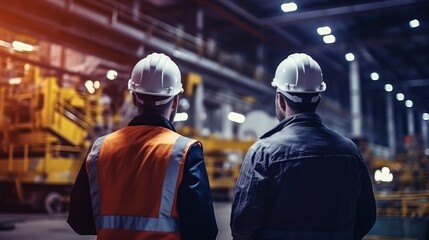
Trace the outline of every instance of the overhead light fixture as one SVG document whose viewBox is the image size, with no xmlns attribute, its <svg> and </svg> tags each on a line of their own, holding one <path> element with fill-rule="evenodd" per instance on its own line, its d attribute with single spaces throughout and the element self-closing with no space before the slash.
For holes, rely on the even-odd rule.
<svg viewBox="0 0 429 240">
<path fill-rule="evenodd" d="M 34 50 L 34 46 L 20 41 L 13 41 L 12 44 L 12 48 L 17 51 L 32 51 Z"/>
<path fill-rule="evenodd" d="M 93 82 L 93 86 L 95 89 L 99 89 L 101 86 L 101 84 L 98 80 Z"/>
<path fill-rule="evenodd" d="M 379 79 L 379 74 L 377 72 L 373 72 L 370 74 L 370 78 L 374 81 L 380 80 Z"/>
<path fill-rule="evenodd" d="M 355 57 L 353 53 L 348 53 L 345 55 L 345 59 L 349 62 L 351 62 L 355 60 Z"/>
<path fill-rule="evenodd" d="M 22 78 L 20 77 L 13 77 L 15 78 L 10 78 L 9 80 L 9 84 L 12 85 L 18 85 L 22 82 Z"/>
<path fill-rule="evenodd" d="M 402 101 L 406 98 L 405 97 L 403 93 L 397 93 L 396 95 L 396 99 L 399 101 Z"/>
<path fill-rule="evenodd" d="M 245 121 L 245 116 L 242 114 L 234 112 L 230 112 L 228 115 L 228 119 L 233 122 L 242 123 Z"/>
<path fill-rule="evenodd" d="M 90 94 L 93 94 L 95 91 L 94 83 L 90 80 L 87 80 L 84 85 L 85 85 L 85 86 L 87 90 Z"/>
<path fill-rule="evenodd" d="M 328 35 L 331 34 L 331 28 L 328 26 L 324 26 L 322 27 L 318 27 L 317 29 L 317 33 L 322 36 L 324 35 Z"/>
<path fill-rule="evenodd" d="M 416 28 L 420 26 L 419 20 L 415 19 L 414 19 L 410 21 L 409 24 L 411 28 Z"/>
<path fill-rule="evenodd" d="M 429 120 L 429 113 L 426 113 L 426 112 L 422 114 L 422 115 L 423 120 L 427 120 L 425 121 Z"/>
<path fill-rule="evenodd" d="M 117 71 L 113 70 L 108 70 L 106 74 L 107 79 L 111 80 L 115 80 L 116 79 L 118 75 Z"/>
<path fill-rule="evenodd" d="M 335 42 L 336 40 L 335 36 L 333 35 L 326 35 L 324 36 L 323 37 L 323 41 L 327 44 L 331 44 Z"/>
<path fill-rule="evenodd" d="M 0 46 L 7 48 L 10 48 L 11 46 L 12 45 L 8 42 L 1 40 L 0 41 Z"/>
<path fill-rule="evenodd" d="M 393 86 L 390 84 L 385 84 L 385 88 L 384 86 L 386 92 L 392 92 L 393 90 Z"/>
<path fill-rule="evenodd" d="M 181 112 L 183 113 L 176 113 L 176 114 L 173 121 L 176 122 L 186 121 L 188 118 L 188 114 L 185 112 Z"/>
<path fill-rule="evenodd" d="M 297 4 L 293 2 L 288 2 L 290 3 L 283 3 L 281 6 L 281 10 L 284 12 L 292 12 L 297 10 Z"/>
<path fill-rule="evenodd" d="M 406 100 L 405 102 L 405 106 L 409 108 L 410 108 L 414 105 L 413 104 L 412 100 Z"/>
</svg>

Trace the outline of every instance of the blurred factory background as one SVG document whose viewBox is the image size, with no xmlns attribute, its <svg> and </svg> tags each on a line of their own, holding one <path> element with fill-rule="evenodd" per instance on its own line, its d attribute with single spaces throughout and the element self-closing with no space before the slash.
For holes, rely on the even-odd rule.
<svg viewBox="0 0 429 240">
<path fill-rule="evenodd" d="M 277 123 L 274 113 L 274 89 L 270 85 L 277 64 L 292 52 L 306 52 L 321 64 L 327 88 L 318 112 L 326 126 L 354 140 L 362 150 L 372 176 L 378 204 L 379 219 L 367 239 L 429 239 L 429 2 L 425 0 L 349 0 L 298 0 L 294 2 L 282 0 L 68 0 L 3 0 L 0 5 L 0 203 L 6 215 L 0 214 L 0 226 L 7 228 L 13 221 L 7 206 L 19 204 L 33 210 L 56 214 L 67 211 L 68 195 L 84 156 L 94 138 L 115 130 L 127 123 L 134 112 L 126 87 L 132 68 L 137 61 L 152 52 L 162 52 L 172 57 L 182 70 L 185 88 L 174 124 L 179 132 L 203 141 L 207 168 L 214 197 L 223 201 L 221 216 L 217 216 L 221 231 L 218 240 L 230 239 L 228 233 L 229 216 L 228 205 L 243 156 L 254 141 Z M 13 233 L 24 229 L 1 232 L 8 239 L 28 239 L 30 235 L 13 238 Z"/>
</svg>

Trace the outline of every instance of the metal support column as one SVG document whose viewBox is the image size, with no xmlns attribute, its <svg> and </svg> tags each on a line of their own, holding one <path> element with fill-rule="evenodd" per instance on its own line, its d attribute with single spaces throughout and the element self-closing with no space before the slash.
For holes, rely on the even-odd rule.
<svg viewBox="0 0 429 240">
<path fill-rule="evenodd" d="M 388 144 L 390 149 L 391 155 L 393 157 L 396 152 L 396 141 L 395 122 L 395 118 L 393 108 L 393 94 L 388 92 L 389 93 L 386 93 L 387 115 L 387 126 Z"/>
<path fill-rule="evenodd" d="M 408 131 L 408 135 L 413 136 L 415 134 L 415 130 L 414 117 L 413 110 L 412 108 L 408 108 L 407 111 L 407 121 Z"/>
<path fill-rule="evenodd" d="M 222 134 L 221 132 L 222 137 L 228 139 L 232 139 L 233 137 L 233 122 L 232 122 L 228 119 L 228 115 L 232 110 L 232 105 L 227 103 L 221 105 L 221 113 L 222 119 L 221 117 L 222 125 Z"/>
<path fill-rule="evenodd" d="M 349 63 L 349 71 L 350 93 L 350 98 L 351 107 L 350 105 L 351 112 L 352 134 L 352 136 L 357 137 L 362 136 L 362 115 L 360 85 L 360 80 L 359 71 L 358 60 L 357 58 Z"/>
<path fill-rule="evenodd" d="M 423 119 L 421 121 L 422 141 L 423 139 L 423 148 L 425 149 L 429 148 L 428 135 L 429 137 L 428 128 L 428 121 Z"/>
</svg>

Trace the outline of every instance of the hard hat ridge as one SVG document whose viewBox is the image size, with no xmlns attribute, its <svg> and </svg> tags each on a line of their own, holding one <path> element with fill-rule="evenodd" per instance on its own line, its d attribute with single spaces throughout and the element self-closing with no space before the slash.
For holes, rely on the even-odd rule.
<svg viewBox="0 0 429 240">
<path fill-rule="evenodd" d="M 298 102 L 305 102 L 307 101 L 298 96 L 291 97 L 293 93 L 312 93 L 316 94 L 326 90 L 326 85 L 324 81 L 321 69 L 318 63 L 308 55 L 303 53 L 295 53 L 290 55 L 279 64 L 276 70 L 275 76 L 271 84 L 275 88 L 293 101 Z M 313 103 L 313 98 L 311 100 Z"/>
<path fill-rule="evenodd" d="M 161 53 L 152 53 L 139 61 L 133 69 L 131 77 L 128 83 L 128 89 L 133 92 L 147 95 L 171 97 L 175 96 L 183 91 L 181 80 L 181 74 L 177 65 L 167 56 Z"/>
</svg>

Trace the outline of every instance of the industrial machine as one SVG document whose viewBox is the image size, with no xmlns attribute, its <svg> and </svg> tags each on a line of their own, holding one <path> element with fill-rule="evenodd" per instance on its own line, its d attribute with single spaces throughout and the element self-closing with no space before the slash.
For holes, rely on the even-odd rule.
<svg viewBox="0 0 429 240">
<path fill-rule="evenodd" d="M 27 65 L 25 74 L 21 77 L 0 85 L 0 201 L 7 202 L 17 202 L 29 205 L 35 209 L 44 209 L 50 213 L 60 212 L 64 207 L 83 159 L 94 137 L 94 127 L 102 122 L 102 106 L 99 100 L 102 92 L 98 90 L 92 94 L 85 92 L 79 92 L 75 89 L 70 87 L 61 87 L 58 82 L 61 82 L 57 76 L 42 75 L 39 68 Z"/>
</svg>

